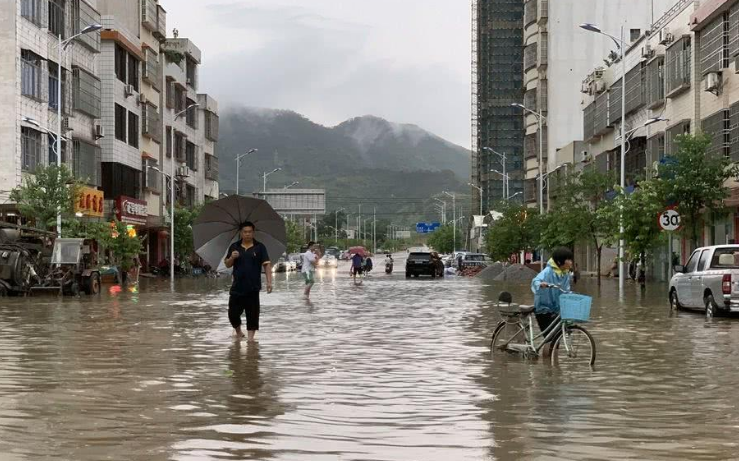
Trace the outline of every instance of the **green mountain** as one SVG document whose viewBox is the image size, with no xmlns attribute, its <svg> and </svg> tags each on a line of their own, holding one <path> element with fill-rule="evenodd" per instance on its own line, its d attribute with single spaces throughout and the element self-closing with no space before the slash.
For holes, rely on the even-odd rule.
<svg viewBox="0 0 739 461">
<path fill-rule="evenodd" d="M 292 111 L 249 108 L 236 108 L 221 113 L 218 149 L 220 186 L 222 192 L 229 193 L 235 191 L 236 169 L 235 157 L 255 147 L 259 151 L 242 159 L 239 190 L 243 195 L 262 189 L 262 172 L 282 169 L 268 177 L 268 188 L 280 188 L 298 180 L 298 188 L 326 188 L 329 209 L 342 207 L 353 210 L 361 203 L 366 211 L 375 207 L 390 220 L 403 221 L 436 217 L 432 197 L 446 190 L 469 193 L 470 154 L 468 150 L 444 140 L 414 125 L 395 124 L 373 116 L 356 117 L 331 128 L 319 125 Z"/>
</svg>

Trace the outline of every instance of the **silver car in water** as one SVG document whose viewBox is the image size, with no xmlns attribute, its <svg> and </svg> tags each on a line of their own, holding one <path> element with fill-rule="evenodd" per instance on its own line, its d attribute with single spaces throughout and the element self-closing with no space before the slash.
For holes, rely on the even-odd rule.
<svg viewBox="0 0 739 461">
<path fill-rule="evenodd" d="M 675 266 L 675 275 L 670 279 L 669 296 L 671 308 L 676 309 L 686 308 L 703 310 L 708 318 L 718 313 L 739 312 L 739 245 L 718 245 L 698 248 L 692 253 L 685 266 Z"/>
</svg>

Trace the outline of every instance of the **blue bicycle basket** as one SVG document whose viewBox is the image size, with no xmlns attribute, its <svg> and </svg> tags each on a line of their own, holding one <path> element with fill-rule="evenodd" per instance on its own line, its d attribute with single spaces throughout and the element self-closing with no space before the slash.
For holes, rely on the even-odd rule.
<svg viewBox="0 0 739 461">
<path fill-rule="evenodd" d="M 586 322 L 589 320 L 592 301 L 592 297 L 579 294 L 562 294 L 559 299 L 560 305 L 560 316 L 562 320 L 567 320 L 581 322 Z"/>
</svg>

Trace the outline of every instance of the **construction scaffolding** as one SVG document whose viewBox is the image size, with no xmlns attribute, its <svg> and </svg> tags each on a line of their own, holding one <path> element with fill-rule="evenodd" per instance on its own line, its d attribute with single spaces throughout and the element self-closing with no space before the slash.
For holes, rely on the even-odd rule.
<svg viewBox="0 0 739 461">
<path fill-rule="evenodd" d="M 482 195 L 476 189 L 471 192 L 475 200 L 473 205 L 479 209 L 481 199 L 484 210 L 489 211 L 496 203 L 507 199 L 503 186 L 503 178 L 491 169 L 502 170 L 501 157 L 486 147 L 506 156 L 506 173 L 510 175 L 509 193 L 521 200 L 523 193 L 523 167 L 524 119 L 520 109 L 512 107 L 513 103 L 523 103 L 524 95 L 523 49 L 524 9 L 524 0 L 472 0 L 472 23 L 471 27 L 472 49 L 471 76 L 472 97 L 471 120 L 472 150 L 471 183 L 482 187 Z"/>
</svg>

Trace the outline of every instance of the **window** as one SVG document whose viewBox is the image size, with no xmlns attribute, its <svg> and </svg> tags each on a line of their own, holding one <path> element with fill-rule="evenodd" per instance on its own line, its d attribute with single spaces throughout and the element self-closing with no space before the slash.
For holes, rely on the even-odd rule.
<svg viewBox="0 0 739 461">
<path fill-rule="evenodd" d="M 101 16 L 97 11 L 84 0 L 72 0 L 72 23 L 73 31 L 76 35 L 88 26 L 101 23 Z M 89 33 L 79 36 L 76 40 L 95 53 L 100 53 L 100 34 L 96 32 L 94 33 Z"/>
<path fill-rule="evenodd" d="M 731 106 L 729 110 L 730 114 L 730 156 L 733 161 L 739 161 L 739 103 L 736 103 Z"/>
<path fill-rule="evenodd" d="M 141 194 L 141 179 L 142 175 L 140 170 L 132 168 L 121 163 L 103 162 L 101 165 L 101 178 L 102 188 L 106 197 L 116 197 L 122 195 L 134 198 L 140 198 Z"/>
<path fill-rule="evenodd" d="M 641 34 L 641 30 L 639 29 L 630 29 L 630 42 L 632 42 L 632 43 L 640 38 Z"/>
<path fill-rule="evenodd" d="M 166 86 L 166 104 L 167 108 L 172 109 L 174 108 L 176 103 L 176 99 L 175 84 L 171 77 L 167 77 Z"/>
<path fill-rule="evenodd" d="M 40 162 L 41 156 L 41 132 L 22 126 L 21 132 L 22 169 L 29 172 L 33 172 Z"/>
<path fill-rule="evenodd" d="M 145 58 L 145 62 L 142 71 L 144 80 L 145 79 L 157 90 L 161 89 L 161 76 L 159 64 L 159 57 L 157 53 L 150 48 L 144 48 Z"/>
<path fill-rule="evenodd" d="M 665 153 L 665 137 L 663 132 L 652 137 L 647 140 L 647 162 L 650 167 L 654 162 L 658 162 L 664 157 Z"/>
<path fill-rule="evenodd" d="M 700 272 L 705 270 L 707 265 L 710 253 L 710 251 L 708 250 L 703 250 L 699 261 L 697 271 Z"/>
<path fill-rule="evenodd" d="M 74 109 L 85 113 L 94 118 L 101 118 L 101 83 L 99 79 L 92 74 L 80 68 L 73 68 L 73 99 Z"/>
<path fill-rule="evenodd" d="M 669 156 L 670 155 L 674 155 L 677 151 L 678 147 L 677 140 L 678 136 L 685 134 L 690 134 L 691 130 L 690 120 L 684 120 L 678 123 L 667 130 L 665 145 L 665 154 Z"/>
<path fill-rule="evenodd" d="M 205 154 L 205 177 L 209 180 L 218 181 L 218 158 L 210 154 Z"/>
<path fill-rule="evenodd" d="M 175 112 L 180 112 L 184 110 L 186 106 L 185 107 L 186 101 L 186 94 L 183 88 L 179 85 L 175 85 L 174 89 L 175 97 Z"/>
<path fill-rule="evenodd" d="M 728 38 L 729 31 L 728 12 L 721 15 L 715 19 L 700 31 L 700 64 L 701 74 L 704 75 L 709 72 L 718 72 L 729 66 L 729 42 Z"/>
<path fill-rule="evenodd" d="M 65 38 L 65 0 L 48 0 L 48 26 L 49 32 L 55 36 Z"/>
<path fill-rule="evenodd" d="M 701 130 L 711 137 L 711 143 L 706 152 L 706 155 L 722 155 L 728 157 L 730 156 L 729 148 L 731 140 L 730 137 L 730 125 L 729 110 L 721 110 L 702 120 L 701 125 Z"/>
<path fill-rule="evenodd" d="M 186 57 L 186 71 L 187 85 L 191 87 L 197 91 L 197 68 L 198 64 L 193 58 L 188 55 Z"/>
<path fill-rule="evenodd" d="M 132 112 L 128 112 L 128 144 L 133 147 L 138 148 L 139 146 L 139 116 Z"/>
<path fill-rule="evenodd" d="M 193 171 L 197 171 L 199 168 L 199 162 L 198 151 L 197 147 L 194 143 L 190 142 L 186 142 L 186 165 Z"/>
<path fill-rule="evenodd" d="M 186 159 L 185 154 L 185 149 L 186 137 L 180 133 L 175 132 L 174 139 L 174 152 L 176 160 L 180 162 L 185 162 Z"/>
<path fill-rule="evenodd" d="M 157 107 L 150 103 L 148 103 L 142 106 L 142 135 L 146 136 L 155 141 L 161 143 L 160 119 L 160 115 Z"/>
<path fill-rule="evenodd" d="M 205 137 L 210 140 L 215 142 L 218 141 L 219 135 L 219 116 L 211 111 L 205 111 Z"/>
<path fill-rule="evenodd" d="M 599 135 L 606 131 L 610 127 L 609 123 L 608 92 L 604 92 L 596 96 L 595 101 L 594 126 L 594 135 Z"/>
<path fill-rule="evenodd" d="M 151 192 L 158 193 L 161 191 L 161 179 L 162 175 L 160 171 L 153 169 L 158 167 L 155 159 L 147 158 L 142 161 L 143 177 L 143 187 Z"/>
<path fill-rule="evenodd" d="M 42 58 L 29 50 L 21 50 L 21 84 L 22 94 L 37 99 L 41 99 L 41 64 Z"/>
<path fill-rule="evenodd" d="M 678 93 L 691 86 L 691 56 L 692 52 L 691 43 L 691 38 L 687 36 L 675 42 L 667 51 L 667 73 L 666 84 L 667 97 L 673 96 Z"/>
<path fill-rule="evenodd" d="M 132 55 L 128 53 L 128 84 L 133 86 L 136 91 L 139 91 L 139 61 Z"/>
<path fill-rule="evenodd" d="M 185 204 L 188 208 L 192 208 L 196 206 L 196 188 L 190 185 L 186 185 Z"/>
<path fill-rule="evenodd" d="M 171 126 L 167 126 L 165 131 L 166 133 L 166 156 L 169 158 L 173 157 L 172 156 L 172 128 Z"/>
<path fill-rule="evenodd" d="M 188 126 L 194 129 L 198 129 L 198 121 L 199 111 L 194 108 L 186 112 L 185 117 L 186 115 L 186 122 Z M 196 102 L 190 99 L 186 99 L 185 108 L 189 107 Z"/>
<path fill-rule="evenodd" d="M 694 271 L 696 270 L 698 263 L 699 255 L 699 251 L 694 251 L 691 256 L 686 265 L 686 273 L 696 272 Z"/>
<path fill-rule="evenodd" d="M 38 26 L 42 25 L 41 24 L 41 0 L 21 0 L 21 16 L 32 22 Z"/>
<path fill-rule="evenodd" d="M 711 268 L 739 268 L 739 251 L 735 248 L 717 248 L 714 252 L 711 262 Z"/>
<path fill-rule="evenodd" d="M 652 60 L 647 66 L 647 103 L 650 108 L 656 107 L 660 105 L 664 102 L 665 94 L 664 67 L 664 57 L 660 56 Z"/>
<path fill-rule="evenodd" d="M 48 164 L 56 164 L 57 160 L 56 147 L 56 139 L 52 134 L 47 134 L 48 154 Z M 62 140 L 61 151 L 61 158 L 60 160 L 62 164 L 67 163 L 66 146 L 66 141 Z"/>
<path fill-rule="evenodd" d="M 126 131 L 126 122 L 127 112 L 125 108 L 117 104 L 115 106 L 115 135 L 116 139 L 123 142 L 127 142 Z"/>
<path fill-rule="evenodd" d="M 58 110 L 59 106 L 58 106 L 60 98 L 59 99 L 58 78 L 58 65 L 52 61 L 48 61 L 48 105 L 50 109 Z"/>
<path fill-rule="evenodd" d="M 87 184 L 97 186 L 101 185 L 100 176 L 100 148 L 96 145 L 77 139 L 73 141 L 74 150 L 73 169 L 76 178 L 83 181 Z"/>
<path fill-rule="evenodd" d="M 622 80 L 618 79 L 608 90 L 609 96 L 609 113 L 608 118 L 611 125 L 621 121 L 621 116 L 622 86 Z"/>
<path fill-rule="evenodd" d="M 646 87 L 645 86 L 645 69 L 641 63 L 639 63 L 627 73 L 626 80 L 626 110 L 627 114 L 637 110 L 645 104 Z"/>
<path fill-rule="evenodd" d="M 118 44 L 115 44 L 115 72 L 117 79 L 124 83 L 127 83 L 127 53 L 123 47 Z"/>
<path fill-rule="evenodd" d="M 533 43 L 528 45 L 524 48 L 524 72 L 536 66 L 537 64 L 537 43 Z"/>
<path fill-rule="evenodd" d="M 524 5 L 524 27 L 525 27 L 537 21 L 537 0 L 528 0 Z"/>
</svg>

